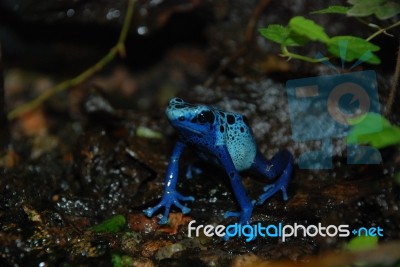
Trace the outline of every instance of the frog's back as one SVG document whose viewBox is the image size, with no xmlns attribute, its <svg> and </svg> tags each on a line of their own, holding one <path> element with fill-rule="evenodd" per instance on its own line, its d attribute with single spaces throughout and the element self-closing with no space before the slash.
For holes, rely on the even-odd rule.
<svg viewBox="0 0 400 267">
<path fill-rule="evenodd" d="M 240 114 L 231 113 L 231 112 L 216 111 L 219 115 L 220 132 L 222 133 L 223 138 L 223 142 L 227 148 L 234 164 L 237 170 L 240 171 L 247 169 L 253 164 L 257 149 L 256 146 L 252 131 L 247 121 L 246 117 Z"/>
</svg>

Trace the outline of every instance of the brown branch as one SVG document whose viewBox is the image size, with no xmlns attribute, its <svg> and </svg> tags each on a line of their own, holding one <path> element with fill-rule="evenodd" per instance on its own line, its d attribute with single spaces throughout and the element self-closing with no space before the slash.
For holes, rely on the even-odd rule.
<svg viewBox="0 0 400 267">
<path fill-rule="evenodd" d="M 102 58 L 96 63 L 91 67 L 86 70 L 77 76 L 71 79 L 62 82 L 56 85 L 52 88 L 43 93 L 33 100 L 18 107 L 9 112 L 7 116 L 8 120 L 11 120 L 22 115 L 23 114 L 36 108 L 55 94 L 62 91 L 75 86 L 81 83 L 102 69 L 110 62 L 119 54 L 122 58 L 126 55 L 125 48 L 125 43 L 130 26 L 133 15 L 135 0 L 129 0 L 125 18 L 118 41 L 115 46 L 110 49 L 109 53 Z"/>
</svg>

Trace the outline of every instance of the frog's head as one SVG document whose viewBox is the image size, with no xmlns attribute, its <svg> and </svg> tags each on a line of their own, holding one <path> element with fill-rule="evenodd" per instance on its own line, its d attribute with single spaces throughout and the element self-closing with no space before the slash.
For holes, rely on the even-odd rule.
<svg viewBox="0 0 400 267">
<path fill-rule="evenodd" d="M 190 104 L 186 102 L 179 98 L 174 98 L 170 100 L 170 101 L 168 106 L 166 110 L 166 114 L 168 118 L 171 123 L 182 135 L 191 134 L 203 135 L 209 133 L 212 126 L 215 122 L 215 116 L 213 111 L 208 107 L 204 105 L 196 105 Z"/>
</svg>

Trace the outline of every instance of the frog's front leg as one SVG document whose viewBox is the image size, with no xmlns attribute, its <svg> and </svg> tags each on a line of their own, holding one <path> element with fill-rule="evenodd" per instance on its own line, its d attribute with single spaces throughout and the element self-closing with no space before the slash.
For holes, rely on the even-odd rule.
<svg viewBox="0 0 400 267">
<path fill-rule="evenodd" d="M 162 197 L 160 203 L 152 208 L 149 208 L 143 211 L 148 217 L 152 216 L 154 212 L 163 207 L 165 208 L 164 214 L 158 223 L 162 224 L 166 224 L 168 220 L 168 217 L 171 206 L 174 205 L 182 210 L 183 215 L 190 212 L 190 208 L 183 206 L 179 201 L 194 201 L 194 198 L 191 196 L 186 197 L 179 194 L 176 190 L 176 186 L 178 178 L 179 162 L 180 157 L 182 153 L 186 146 L 181 142 L 178 141 L 174 148 L 167 170 L 166 174 L 165 183 L 165 190 Z"/>
<path fill-rule="evenodd" d="M 241 180 L 241 176 L 235 167 L 229 152 L 226 146 L 221 145 L 216 147 L 217 156 L 219 157 L 220 161 L 229 177 L 232 188 L 235 196 L 242 211 L 238 212 L 226 212 L 224 216 L 225 218 L 234 216 L 235 217 L 239 217 L 239 223 L 244 225 L 249 224 L 252 213 L 253 208 L 253 204 L 249 200 Z"/>
<path fill-rule="evenodd" d="M 266 186 L 264 188 L 265 193 L 264 193 L 258 198 L 257 205 L 260 205 L 264 203 L 266 199 L 270 198 L 272 196 L 281 189 L 283 195 L 283 199 L 286 200 L 288 199 L 286 189 L 291 177 L 292 172 L 293 168 L 293 156 L 288 150 L 284 150 L 277 153 L 271 160 L 267 161 L 263 155 L 258 150 L 254 162 L 251 168 L 253 170 L 265 177 L 269 179 L 274 179 L 279 177 L 274 183 Z"/>
</svg>

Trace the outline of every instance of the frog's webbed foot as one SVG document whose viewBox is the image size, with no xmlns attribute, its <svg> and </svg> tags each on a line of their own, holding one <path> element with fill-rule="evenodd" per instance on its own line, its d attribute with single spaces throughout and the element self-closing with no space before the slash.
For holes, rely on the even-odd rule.
<svg viewBox="0 0 400 267">
<path fill-rule="evenodd" d="M 279 179 L 277 183 L 268 185 L 264 187 L 264 193 L 258 197 L 257 205 L 262 205 L 266 200 L 272 196 L 277 192 L 280 190 L 281 190 L 283 195 L 283 199 L 285 202 L 288 198 L 286 189 L 288 181 L 287 180 L 286 184 L 282 185 L 279 187 L 278 182 L 279 184 Z"/>
<path fill-rule="evenodd" d="M 151 208 L 149 208 L 143 211 L 144 212 L 146 216 L 150 217 L 158 210 L 163 207 L 165 208 L 164 214 L 163 215 L 159 221 L 159 224 L 166 224 L 168 220 L 168 217 L 171 206 L 174 205 L 181 210 L 183 214 L 186 214 L 190 212 L 190 208 L 187 207 L 181 204 L 180 201 L 194 201 L 194 197 L 190 196 L 183 196 L 174 190 L 175 191 L 166 191 L 163 196 L 159 204 Z"/>
<path fill-rule="evenodd" d="M 239 224 L 246 225 L 244 224 L 249 224 L 252 212 L 252 205 L 251 208 L 236 212 L 230 211 L 225 212 L 224 216 L 225 220 L 226 218 L 235 217 L 239 218 Z"/>
<path fill-rule="evenodd" d="M 250 220 L 252 212 L 253 207 L 256 203 L 256 201 L 254 200 L 250 203 L 252 204 L 250 209 L 246 209 L 239 212 L 235 212 L 229 211 L 225 212 L 224 217 L 224 218 L 235 217 L 239 218 L 239 220 L 238 224 L 241 225 L 248 225 L 250 222 Z M 234 236 L 237 235 L 237 230 L 233 229 L 230 229 L 234 231 L 229 232 L 229 230 L 228 228 L 226 233 L 228 233 L 222 238 L 226 241 L 230 239 L 229 238 Z"/>
<path fill-rule="evenodd" d="M 283 199 L 286 201 L 288 198 L 286 189 L 290 180 L 293 169 L 293 157 L 289 151 L 285 150 L 278 152 L 270 161 L 266 161 L 262 154 L 258 150 L 255 160 L 255 162 L 252 167 L 255 171 L 269 179 L 273 179 L 278 178 L 273 184 L 268 185 L 264 187 L 264 193 L 259 196 L 257 203 L 257 205 L 261 205 L 269 198 L 279 191 L 282 191 L 283 195 Z"/>
</svg>

